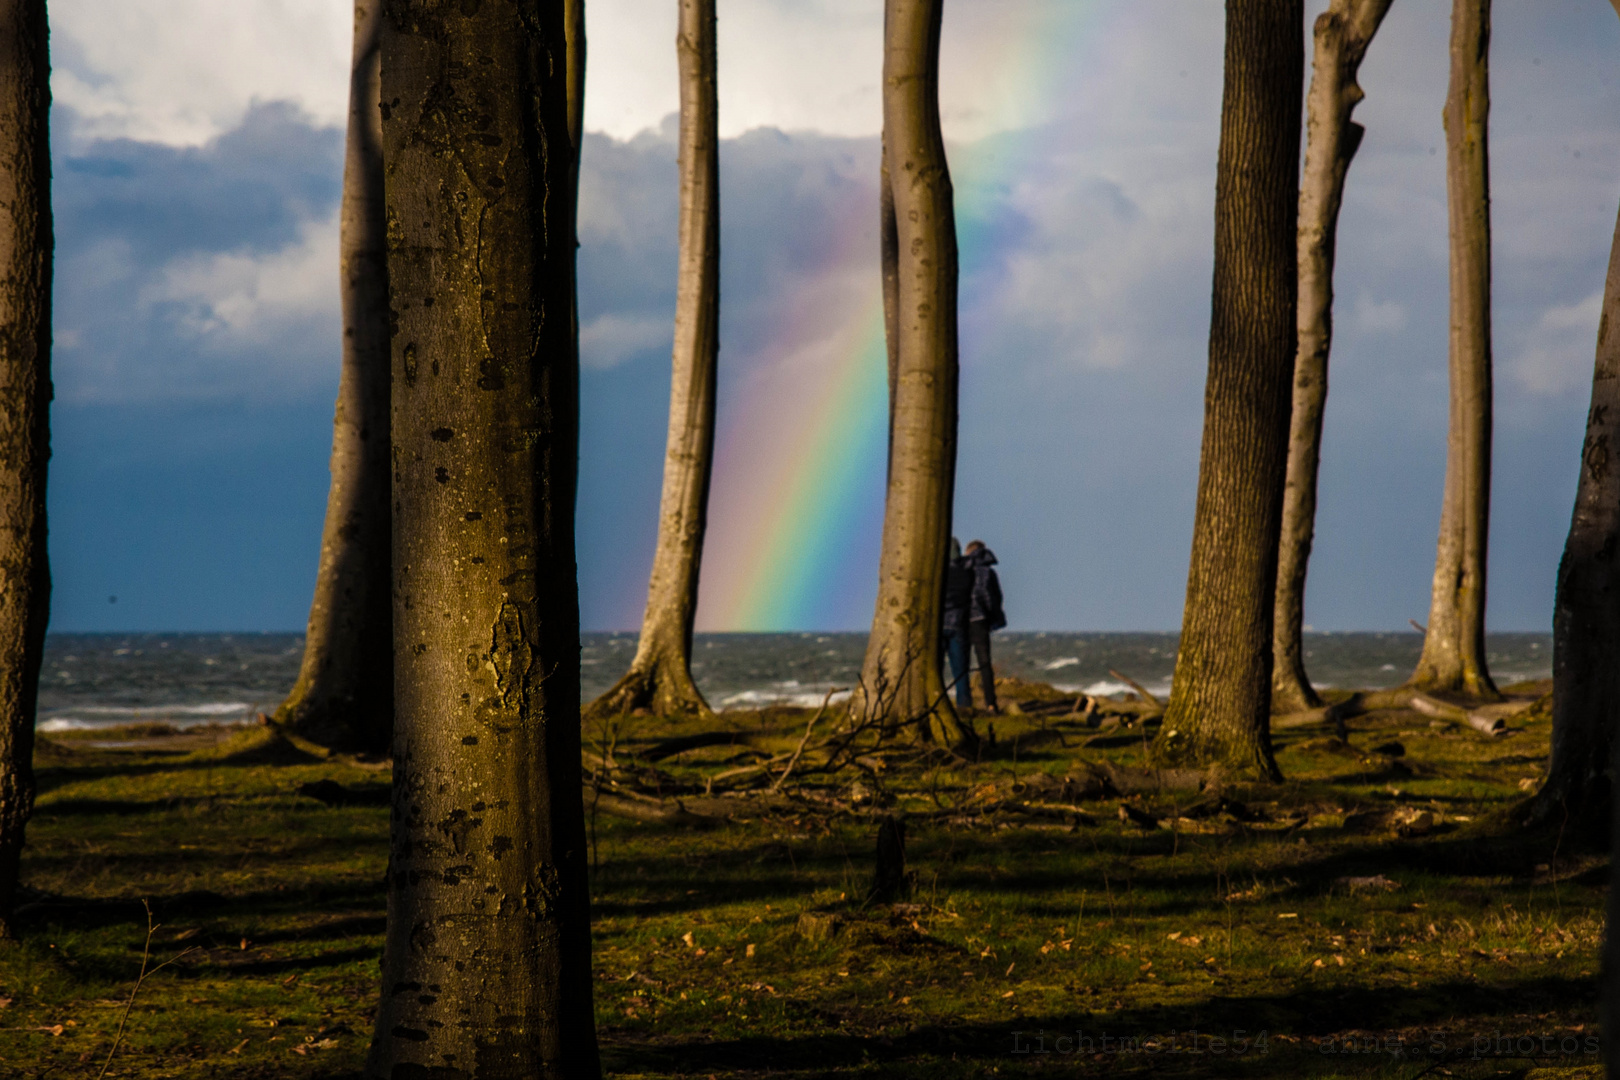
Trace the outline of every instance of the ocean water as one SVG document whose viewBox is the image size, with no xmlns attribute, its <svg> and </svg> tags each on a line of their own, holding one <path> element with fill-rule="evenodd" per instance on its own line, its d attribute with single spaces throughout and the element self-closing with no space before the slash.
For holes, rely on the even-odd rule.
<svg viewBox="0 0 1620 1080">
<path fill-rule="evenodd" d="M 52 634 L 47 641 L 37 716 L 38 729 L 46 732 L 152 722 L 184 727 L 209 723 L 245 723 L 279 703 L 296 679 L 302 652 L 302 634 Z M 830 691 L 848 691 L 858 677 L 866 635 L 854 633 L 697 634 L 694 651 L 693 674 L 715 708 L 755 708 L 773 703 L 815 705 Z M 1158 695 L 1168 694 L 1178 637 L 1168 633 L 1002 632 L 993 637 L 996 672 L 1050 683 L 1062 689 L 1107 695 L 1127 690 L 1111 670 L 1133 678 Z M 1421 638 L 1415 633 L 1316 633 L 1306 635 L 1307 665 L 1317 685 L 1374 688 L 1396 685 L 1410 672 L 1420 652 Z M 1492 634 L 1487 641 L 1490 668 L 1500 684 L 1549 676 L 1552 665 L 1549 634 Z M 582 639 L 582 692 L 586 701 L 607 689 L 627 668 L 637 643 L 634 633 L 590 633 Z"/>
</svg>

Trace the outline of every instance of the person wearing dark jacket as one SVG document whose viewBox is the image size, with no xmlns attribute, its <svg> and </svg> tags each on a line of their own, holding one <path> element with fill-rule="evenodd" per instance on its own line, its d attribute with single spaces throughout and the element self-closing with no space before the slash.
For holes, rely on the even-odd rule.
<svg viewBox="0 0 1620 1080">
<path fill-rule="evenodd" d="M 978 666 L 985 705 L 990 712 L 999 712 L 990 649 L 990 633 L 1007 626 L 998 576 L 993 568 L 997 563 L 995 556 L 980 540 L 973 540 L 967 548 L 961 563 L 972 573 L 967 639 Z"/>
<path fill-rule="evenodd" d="M 954 536 L 951 540 L 944 578 L 941 644 L 949 663 L 957 708 L 965 710 L 971 706 L 968 632 L 975 576 L 963 558 L 959 541 Z"/>
</svg>

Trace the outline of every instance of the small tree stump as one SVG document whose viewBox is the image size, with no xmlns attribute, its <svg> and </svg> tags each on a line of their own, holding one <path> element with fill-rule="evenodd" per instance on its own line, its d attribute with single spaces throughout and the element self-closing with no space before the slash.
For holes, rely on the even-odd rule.
<svg viewBox="0 0 1620 1080">
<path fill-rule="evenodd" d="M 873 882 L 869 895 L 869 902 L 891 904 L 910 895 L 910 883 L 905 864 L 905 828 L 903 820 L 892 815 L 886 815 L 879 821 Z"/>
</svg>

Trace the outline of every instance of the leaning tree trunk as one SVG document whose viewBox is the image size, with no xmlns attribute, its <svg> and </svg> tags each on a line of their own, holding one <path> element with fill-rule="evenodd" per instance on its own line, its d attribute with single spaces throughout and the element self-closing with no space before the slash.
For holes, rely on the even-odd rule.
<svg viewBox="0 0 1620 1080">
<path fill-rule="evenodd" d="M 382 89 L 392 308 L 394 575 L 397 701 L 387 932 L 368 1076 L 596 1078 L 600 1073 L 593 1019 L 588 890 L 580 775 L 578 617 L 574 540 L 578 376 L 571 352 L 574 231 L 563 0 L 468 3 L 458 0 L 389 0 L 384 7 Z"/>
<path fill-rule="evenodd" d="M 913 726 L 918 736 L 952 746 L 971 740 L 945 696 L 939 657 L 942 582 L 951 520 L 955 465 L 958 379 L 957 292 L 958 267 L 952 190 L 938 113 L 938 62 L 942 0 L 886 0 L 883 87 L 884 134 L 888 196 L 881 211 L 884 232 L 893 222 L 894 244 L 884 241 L 883 252 L 895 252 L 892 318 L 886 319 L 893 333 L 888 480 L 875 614 L 852 711 L 865 719 Z"/>
<path fill-rule="evenodd" d="M 13 913 L 26 825 L 32 813 L 35 790 L 32 762 L 38 681 L 49 609 L 50 579 L 47 560 L 46 478 L 49 447 L 52 245 L 48 119 L 50 101 L 46 3 L 42 0 L 0 0 L 0 937 L 14 937 Z"/>
<path fill-rule="evenodd" d="M 714 0 L 681 0 L 677 44 L 681 90 L 679 169 L 681 178 L 678 279 L 669 422 L 658 535 L 645 612 L 636 654 L 628 673 L 590 708 L 592 712 L 617 713 L 645 707 L 662 716 L 703 716 L 711 711 L 689 672 L 714 444 L 719 322 L 719 180 L 716 66 L 716 21 Z"/>
<path fill-rule="evenodd" d="M 1558 573 L 1554 615 L 1554 674 L 1551 751 L 1546 780 L 1527 809 L 1530 823 L 1551 822 L 1593 835 L 1608 827 L 1613 767 L 1614 733 L 1620 722 L 1620 630 L 1620 572 L 1615 557 L 1620 548 L 1620 464 L 1614 457 L 1620 449 L 1620 225 L 1617 221 L 1599 328 L 1590 404 L 1572 521 Z"/>
<path fill-rule="evenodd" d="M 1500 697 L 1487 669 L 1485 629 L 1492 420 L 1491 264 L 1488 150 L 1490 0 L 1454 0 L 1450 49 L 1451 77 L 1443 115 L 1447 139 L 1447 180 L 1450 247 L 1449 421 L 1445 480 L 1430 611 L 1422 654 L 1408 685 L 1417 690 L 1448 692 L 1488 701 Z"/>
<path fill-rule="evenodd" d="M 1274 596 L 1296 338 L 1298 173 L 1303 49 L 1303 0 L 1228 0 L 1222 126 L 1217 175 L 1213 298 L 1200 472 L 1185 610 L 1171 698 L 1154 751 L 1159 760 L 1217 766 L 1241 774 L 1277 777 L 1269 736 Z"/>
<path fill-rule="evenodd" d="M 331 480 L 316 583 L 299 677 L 288 697 L 276 710 L 275 719 L 316 741 L 339 748 L 381 754 L 388 750 L 393 720 L 393 649 L 390 583 L 388 292 L 381 133 L 378 36 L 381 24 L 381 0 L 356 0 L 347 146 L 340 224 L 341 279 L 344 326 L 340 380 L 330 466 Z"/>
<path fill-rule="evenodd" d="M 1336 0 L 1316 19 L 1314 71 L 1307 100 L 1307 145 L 1298 219 L 1298 338 L 1274 610 L 1272 704 L 1273 711 L 1295 711 L 1322 705 L 1304 669 L 1302 641 L 1305 584 L 1314 531 L 1318 470 L 1332 331 L 1333 274 L 1337 225 L 1347 171 L 1365 130 L 1349 118 L 1364 94 L 1356 81 L 1359 65 L 1392 0 Z"/>
</svg>

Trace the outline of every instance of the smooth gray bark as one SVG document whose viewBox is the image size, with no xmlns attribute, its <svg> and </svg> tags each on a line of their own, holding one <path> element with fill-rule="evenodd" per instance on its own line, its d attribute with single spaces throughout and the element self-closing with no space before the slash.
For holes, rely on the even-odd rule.
<svg viewBox="0 0 1620 1080">
<path fill-rule="evenodd" d="M 1322 705 L 1305 671 L 1302 643 L 1305 585 L 1314 532 L 1318 472 L 1332 333 L 1333 274 L 1337 227 L 1346 174 L 1364 133 L 1363 127 L 1351 120 L 1352 111 L 1365 95 L 1356 80 L 1359 65 L 1392 0 L 1336 0 L 1316 19 L 1313 75 L 1307 97 L 1307 146 L 1300 194 L 1298 232 L 1298 344 L 1294 371 L 1287 471 L 1282 515 L 1273 634 L 1273 712 L 1292 712 Z"/>
<path fill-rule="evenodd" d="M 865 718 L 907 725 L 920 737 L 953 746 L 970 739 L 945 696 L 939 665 L 941 588 L 952 513 L 957 429 L 957 256 L 953 194 L 938 113 L 938 61 L 942 0 L 886 0 L 883 93 L 886 198 L 882 206 L 883 253 L 894 252 L 893 285 L 885 266 L 885 314 L 892 337 L 889 463 L 877 601 L 859 686 L 850 707 Z"/>
<path fill-rule="evenodd" d="M 274 718 L 317 742 L 347 750 L 386 754 L 393 722 L 393 647 L 390 584 L 388 293 L 381 134 L 379 37 L 383 0 L 356 0 L 345 169 L 340 217 L 340 274 L 344 334 L 330 467 L 331 481 L 316 582 L 299 679 Z"/>
<path fill-rule="evenodd" d="M 716 20 L 714 0 L 679 0 L 678 60 L 681 99 L 679 158 L 680 190 L 678 277 L 669 418 L 658 533 L 641 633 L 629 673 L 591 706 L 591 712 L 620 713 L 643 707 L 664 716 L 704 716 L 711 710 L 690 675 L 691 651 L 713 458 L 719 343 L 719 148 L 716 67 Z"/>
<path fill-rule="evenodd" d="M 1430 609 L 1422 655 L 1407 685 L 1425 692 L 1448 692 L 1483 701 L 1500 697 L 1486 665 L 1485 628 L 1492 424 L 1491 246 L 1488 151 L 1490 0 L 1454 0 L 1450 49 L 1451 76 L 1443 115 L 1447 147 L 1447 182 L 1450 247 L 1449 419 L 1445 481 Z"/>
</svg>

